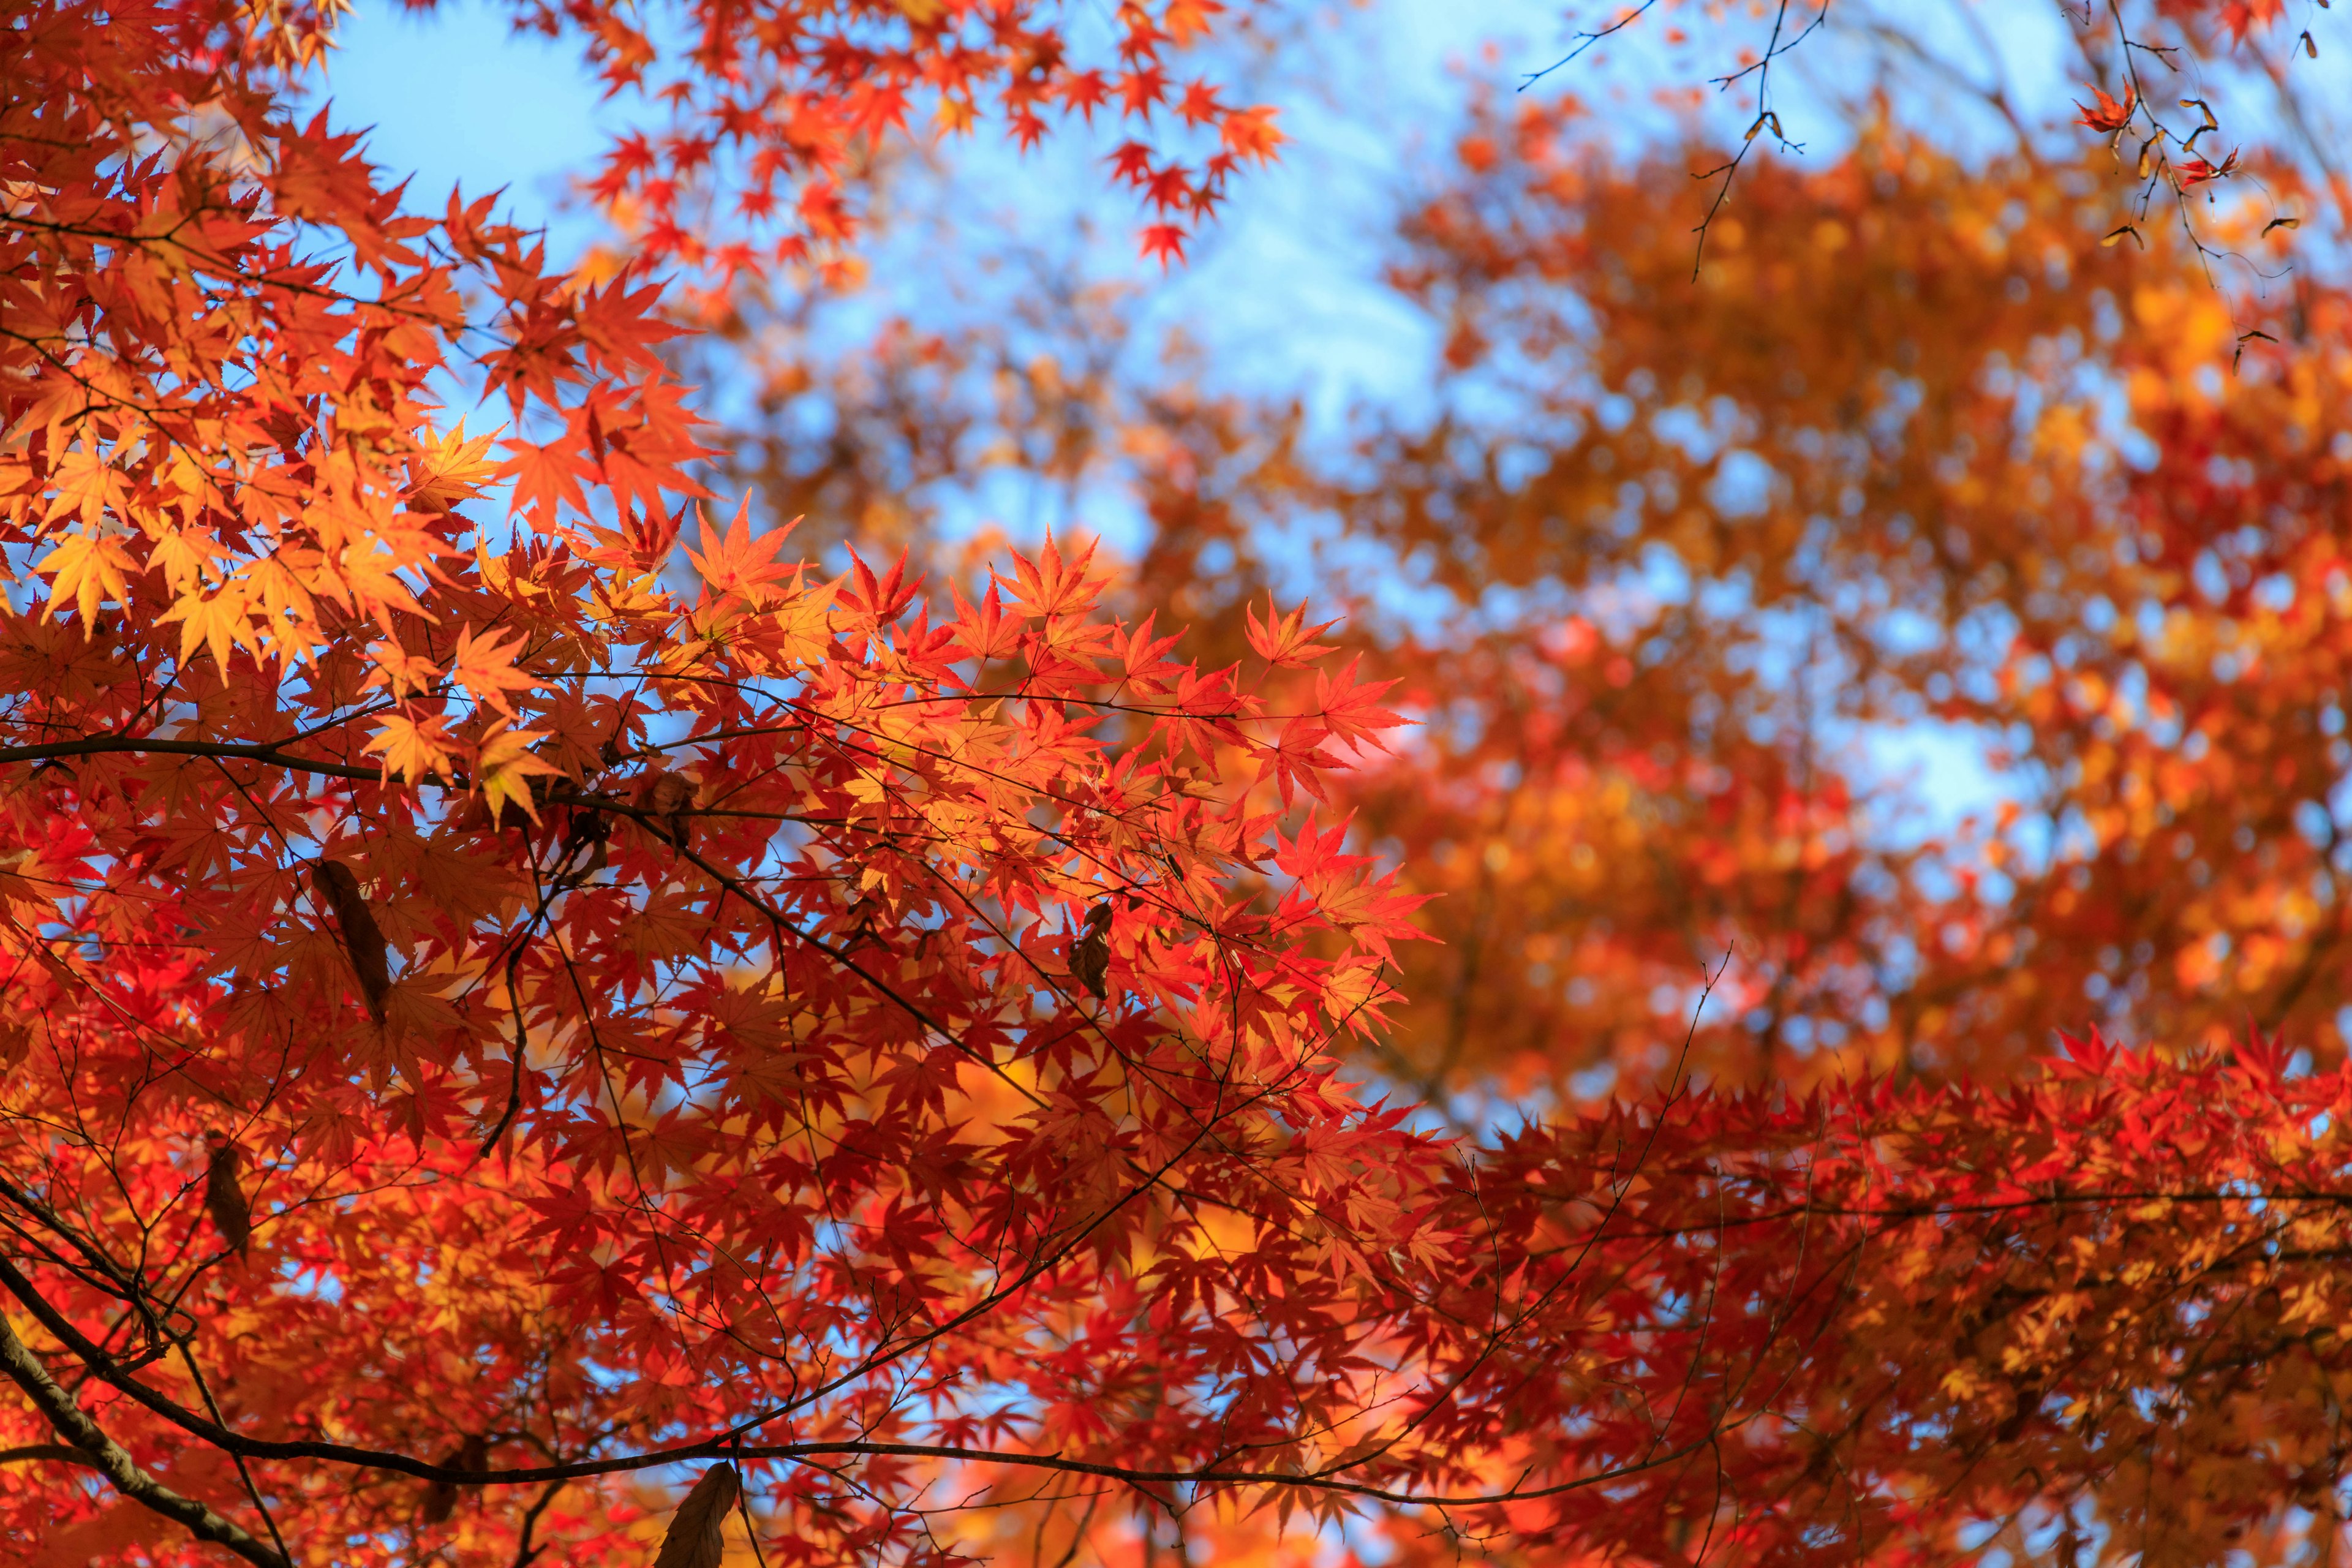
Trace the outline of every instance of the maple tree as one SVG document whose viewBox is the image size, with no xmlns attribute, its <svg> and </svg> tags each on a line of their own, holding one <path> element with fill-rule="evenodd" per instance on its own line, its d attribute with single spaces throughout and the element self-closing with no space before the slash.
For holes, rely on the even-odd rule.
<svg viewBox="0 0 2352 1568">
<path fill-rule="evenodd" d="M 345 132 L 288 108 L 340 9 L 51 0 L 0 31 L 0 1538 L 32 1563 L 794 1562 L 1144 1555 L 1186 1519 L 1230 1550 L 1312 1552 L 1369 1513 L 1392 1555 L 1933 1561 L 1979 1549 L 2192 1559 L 2333 1547 L 2342 1470 L 2345 1067 L 2333 814 L 2346 574 L 2332 515 L 2342 300 L 2314 284 L 2231 380 L 2243 331 L 2200 267 L 2212 229 L 2101 247 L 2107 192 L 2028 159 L 1977 169 L 1888 129 L 1822 173 L 1757 165 L 1695 291 L 1675 180 L 1582 150 L 1565 105 L 1488 111 L 1402 242 L 1397 283 L 1449 323 L 1448 375 L 1525 372 L 1510 424 L 1380 429 L 1326 471 L 1281 409 L 1047 374 L 1005 416 L 1050 474 L 1122 451 L 1159 530 L 1127 573 L 1069 533 L 930 584 L 854 531 L 834 567 L 710 493 L 750 450 L 694 416 L 658 268 L 692 265 L 707 317 L 733 273 L 843 255 L 860 159 L 924 99 L 950 130 L 992 111 L 1020 142 L 1099 102 L 1195 126 L 1215 152 L 1128 143 L 1112 164 L 1159 216 L 1202 217 L 1272 129 L 1169 63 L 1219 12 L 1123 6 L 1109 67 L 1079 64 L 1040 9 L 942 4 L 519 11 L 676 117 L 616 146 L 593 179 L 632 247 L 610 268 L 567 275 L 486 199 L 415 208 Z M 1910 850 L 1874 838 L 1811 701 L 1853 723 L 1932 713 L 2000 731 L 2050 770 L 2032 813 Z M 1423 628 L 1277 604 L 1265 518 L 1325 506 L 1464 612 Z M 1626 1095 L 1469 1135 L 1360 1078 L 1368 1062 L 1429 1091 L 1573 1087 L 1596 1060 L 1622 1066 Z M 779 495 L 888 494 L 851 451 L 780 478 Z M 883 431 L 952 467 L 949 406 Z M 1769 668 L 1790 615 L 1818 629 L 1796 678 Z M 1666 550 L 1692 587 L 1639 600 Z M 2146 451 L 2095 407 L 2119 385 Z M 1497 584 L 1534 608 L 1479 625 Z M 923 373 L 897 336 L 879 375 Z"/>
</svg>

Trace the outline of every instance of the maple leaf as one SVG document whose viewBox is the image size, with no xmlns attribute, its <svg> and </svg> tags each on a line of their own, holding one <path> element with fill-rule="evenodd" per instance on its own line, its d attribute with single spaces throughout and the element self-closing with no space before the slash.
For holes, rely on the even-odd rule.
<svg viewBox="0 0 2352 1568">
<path fill-rule="evenodd" d="M 2227 177 L 2237 172 L 2240 153 L 2233 150 L 2219 165 L 2203 159 L 2186 159 L 2178 161 L 2172 165 L 2179 185 L 2183 191 Z"/>
<path fill-rule="evenodd" d="M 37 572 L 53 576 L 47 616 L 54 619 L 68 601 L 74 604 L 87 636 L 93 627 L 99 605 L 106 600 L 121 601 L 128 596 L 127 574 L 137 570 L 136 563 L 118 540 L 92 530 L 71 531 L 58 539 L 50 552 L 34 565 Z"/>
<path fill-rule="evenodd" d="M 1314 706 L 1317 717 L 1336 737 L 1354 743 L 1368 743 L 1382 751 L 1387 749 L 1377 731 L 1406 725 L 1410 721 L 1378 705 L 1381 699 L 1401 683 L 1398 678 L 1366 683 L 1357 678 L 1362 660 L 1360 656 L 1351 658 L 1336 677 L 1326 671 L 1318 671 Z"/>
<path fill-rule="evenodd" d="M 2137 102 L 2136 89 L 2127 83 L 2126 92 L 2120 103 L 2095 86 L 2090 89 L 2097 101 L 2095 109 L 2077 102 L 2074 106 L 2082 112 L 2078 122 L 2102 133 L 2117 132 L 2127 127 L 2136 110 Z"/>
<path fill-rule="evenodd" d="M 590 510 L 582 481 L 597 476 L 595 465 L 581 461 L 576 455 L 585 444 L 575 445 L 568 438 L 544 445 L 511 437 L 501 442 L 509 455 L 499 467 L 498 477 L 513 480 L 511 510 L 551 528 L 561 506 L 567 504 L 583 515 Z"/>
<path fill-rule="evenodd" d="M 721 592 L 740 596 L 754 606 L 764 606 L 779 597 L 771 585 L 794 578 L 801 570 L 799 562 L 785 563 L 777 558 L 798 520 L 755 538 L 750 531 L 748 501 L 740 504 L 723 538 L 711 531 L 706 519 L 702 521 L 703 552 L 688 552 L 688 557 L 704 579 Z"/>
<path fill-rule="evenodd" d="M 1003 607 L 997 584 L 993 580 L 977 609 L 965 599 L 960 588 L 950 584 L 950 590 L 958 614 L 954 627 L 957 639 L 953 651 L 956 657 L 985 662 L 1013 657 L 1021 646 L 1024 628 L 1017 616 L 1007 615 Z"/>
<path fill-rule="evenodd" d="M 362 750 L 370 753 L 381 753 L 386 774 L 414 784 L 433 776 L 454 778 L 455 750 L 451 738 L 446 733 L 446 718 L 436 714 L 415 719 L 404 713 L 387 714 Z"/>
<path fill-rule="evenodd" d="M 1010 590 L 1013 605 L 1026 616 L 1048 617 L 1083 616 L 1092 608 L 1108 576 L 1087 576 L 1097 545 L 1089 540 L 1079 553 L 1066 561 L 1049 531 L 1035 556 L 1014 556 L 1015 580 L 1010 583 L 992 574 L 992 585 L 1000 583 Z"/>
<path fill-rule="evenodd" d="M 1311 640 L 1339 623 L 1335 620 L 1307 626 L 1304 601 L 1286 616 L 1279 616 L 1278 607 L 1270 599 L 1265 618 L 1261 622 L 1254 608 L 1244 611 L 1248 640 L 1253 650 L 1276 666 L 1303 668 L 1331 649 L 1328 645 L 1317 645 Z"/>
<path fill-rule="evenodd" d="M 1275 122 L 1277 110 L 1270 107 L 1226 110 L 1219 132 L 1223 145 L 1232 153 L 1256 163 L 1272 162 L 1286 138 Z"/>
<path fill-rule="evenodd" d="M 1148 258 L 1157 259 L 1164 268 L 1182 261 L 1188 236 L 1179 225 L 1157 224 L 1145 226 L 1140 240 L 1140 252 Z"/>
<path fill-rule="evenodd" d="M 184 666 L 200 647 L 209 651 L 225 676 L 233 647 L 255 646 L 248 621 L 248 605 L 243 590 L 232 582 L 210 595 L 194 589 L 181 595 L 169 610 L 156 619 L 158 626 L 178 623 L 182 629 L 178 658 Z"/>
<path fill-rule="evenodd" d="M 656 344 L 681 335 L 687 329 L 660 315 L 661 289 L 647 282 L 633 290 L 618 283 L 601 288 L 590 286 L 573 296 L 570 305 L 580 336 L 591 350 L 592 362 L 658 373 L 664 366 L 653 350 Z"/>
<path fill-rule="evenodd" d="M 493 823 L 504 822 L 506 804 L 510 802 L 535 824 L 540 819 L 530 780 L 537 776 L 562 776 L 562 770 L 533 752 L 532 746 L 546 738 L 542 732 L 517 730 L 501 723 L 486 731 L 473 756 L 468 774 Z"/>
<path fill-rule="evenodd" d="M 83 534 L 97 538 L 109 513 L 120 517 L 127 494 L 123 477 L 94 443 L 84 441 L 65 453 L 49 476 L 55 493 L 43 513 L 44 520 L 52 521 L 65 515 L 78 516 Z"/>
<path fill-rule="evenodd" d="M 404 698 L 414 692 L 429 690 L 440 680 L 442 672 L 437 662 L 425 655 L 410 653 L 395 642 L 381 640 L 370 645 L 367 650 L 373 667 L 362 684 L 362 690 L 383 687 L 396 698 Z"/>
<path fill-rule="evenodd" d="M 462 419 L 449 433 L 407 458 L 410 505 L 436 513 L 450 513 L 458 502 L 478 496 L 499 468 L 488 456 L 497 433 L 467 440 Z"/>
<path fill-rule="evenodd" d="M 507 700 L 508 692 L 531 690 L 540 684 L 538 676 L 514 667 L 514 658 L 523 651 L 527 638 L 518 631 L 508 639 L 494 632 L 478 638 L 471 626 L 462 626 L 447 673 L 478 700 L 511 718 L 514 711 Z"/>
<path fill-rule="evenodd" d="M 1259 780 L 1276 778 L 1286 807 L 1292 804 L 1294 786 L 1303 788 L 1318 800 L 1328 800 L 1319 773 L 1345 765 L 1339 757 L 1322 749 L 1321 743 L 1331 737 L 1330 730 L 1304 717 L 1288 721 L 1274 745 L 1258 747 Z"/>
<path fill-rule="evenodd" d="M 2284 0 L 2221 0 L 2214 7 L 2233 41 L 2242 41 L 2248 31 L 2274 20 L 2284 11 Z"/>
<path fill-rule="evenodd" d="M 832 583 L 808 587 L 797 587 L 787 594 L 772 614 L 777 656 L 787 663 L 805 669 L 821 666 L 826 658 L 833 633 L 833 605 L 841 584 L 837 578 Z"/>
</svg>

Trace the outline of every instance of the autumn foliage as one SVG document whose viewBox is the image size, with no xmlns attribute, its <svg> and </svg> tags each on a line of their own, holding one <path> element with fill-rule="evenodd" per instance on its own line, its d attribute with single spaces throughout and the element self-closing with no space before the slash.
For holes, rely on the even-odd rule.
<svg viewBox="0 0 2352 1568">
<path fill-rule="evenodd" d="M 1278 138 L 1188 52 L 1248 31 L 1213 5 L 1122 5 L 1100 59 L 1046 7 L 1008 3 L 516 7 L 664 116 L 589 172 L 618 248 L 572 274 L 485 196 L 426 204 L 298 97 L 341 7 L 46 0 L 0 30 L 0 1543 L 37 1564 L 1149 1561 L 1163 1542 L 1234 1559 L 1944 1563 L 1972 1552 L 2194 1563 L 2334 1550 L 2345 1481 L 2347 916 L 2334 793 L 2344 769 L 2346 303 L 2315 279 L 2251 295 L 2214 281 L 2215 255 L 2284 252 L 2324 196 L 2260 148 L 2272 203 L 2218 199 L 2252 163 L 2168 124 L 2121 67 L 2080 112 L 2088 146 L 1968 163 L 1882 116 L 1822 164 L 1741 163 L 1695 282 L 1686 158 L 1601 153 L 1571 100 L 1487 100 L 1395 236 L 1390 281 L 1444 344 L 1433 420 L 1365 422 L 1331 453 L 1285 406 L 1025 362 L 985 415 L 907 388 L 1004 347 L 885 331 L 849 361 L 761 361 L 759 273 L 838 283 L 878 145 L 926 125 L 1037 138 L 1099 113 L 1146 251 L 1168 258 Z M 992 420 L 1021 463 L 1059 480 L 1117 465 L 1153 526 L 1131 562 L 1068 527 L 972 566 L 893 475 L 948 471 Z M 1957 826 L 1890 821 L 1860 737 L 1933 721 L 2032 776 Z M 779 429 L 708 424 L 677 367 L 712 352 L 837 406 L 849 435 L 813 456 Z M 1277 522 L 1307 512 L 1342 521 L 1315 605 L 1290 598 Z M 2229 5 L 2144 18 L 2213 52 L 2275 17 Z"/>
</svg>

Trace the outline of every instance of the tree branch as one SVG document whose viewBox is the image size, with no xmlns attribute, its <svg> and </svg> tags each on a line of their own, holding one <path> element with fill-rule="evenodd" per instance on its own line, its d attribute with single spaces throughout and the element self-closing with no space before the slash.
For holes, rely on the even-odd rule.
<svg viewBox="0 0 2352 1568">
<path fill-rule="evenodd" d="M 382 770 L 290 755 L 270 743 L 187 741 L 134 736 L 100 736 L 71 741 L 0 748 L 0 763 L 54 760 L 78 756 L 121 753 L 160 753 L 218 759 L 243 759 L 318 774 L 371 782 L 383 782 Z"/>
<path fill-rule="evenodd" d="M 95 1470 L 103 1468 L 90 1455 L 68 1446 L 57 1444 L 32 1444 L 0 1449 L 0 1464 L 43 1461 L 72 1464 Z"/>
<path fill-rule="evenodd" d="M 60 1435 L 68 1438 L 78 1459 L 105 1473 L 119 1491 L 134 1501 L 183 1525 L 198 1538 L 222 1546 L 262 1568 L 291 1568 L 288 1559 L 205 1504 L 172 1490 L 138 1465 L 125 1449 L 112 1440 L 52 1377 L 0 1314 L 0 1370 L 21 1387 Z M 9 1450 L 12 1457 L 58 1457 L 47 1445 L 36 1450 Z"/>
</svg>

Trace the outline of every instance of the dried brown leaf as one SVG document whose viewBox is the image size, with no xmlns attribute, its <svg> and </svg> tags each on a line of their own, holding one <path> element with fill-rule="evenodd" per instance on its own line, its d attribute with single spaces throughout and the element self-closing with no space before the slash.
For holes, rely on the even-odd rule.
<svg viewBox="0 0 2352 1568">
<path fill-rule="evenodd" d="M 664 819 L 659 829 L 682 850 L 688 847 L 691 819 L 681 815 L 692 805 L 696 792 L 692 782 L 675 773 L 662 772 L 652 774 L 640 784 L 638 795 L 641 808 Z"/>
<path fill-rule="evenodd" d="M 454 1513 L 461 1490 L 458 1483 L 435 1479 L 428 1482 L 421 1513 L 422 1521 L 432 1525 L 446 1522 Z M 444 1455 L 439 1462 L 443 1467 L 479 1471 L 487 1467 L 488 1442 L 482 1435 L 467 1435 L 458 1447 Z"/>
<path fill-rule="evenodd" d="M 205 1199 L 207 1211 L 224 1243 L 243 1256 L 247 1252 L 250 1235 L 250 1206 L 241 1188 L 239 1178 L 241 1157 L 236 1146 L 225 1135 L 216 1131 L 206 1136 L 210 1150 Z"/>
<path fill-rule="evenodd" d="M 370 1016 L 380 1026 L 384 1020 L 383 1000 L 389 989 L 388 946 L 351 869 L 340 861 L 322 859 L 314 862 L 311 868 L 312 886 L 333 911 Z"/>
<path fill-rule="evenodd" d="M 662 1542 L 653 1568 L 719 1568 L 724 1556 L 723 1526 L 740 1491 L 740 1476 L 731 1463 L 720 1462 L 707 1471 L 679 1505 Z"/>
<path fill-rule="evenodd" d="M 1108 1000 L 1106 981 L 1109 955 L 1108 935 L 1112 917 L 1111 906 L 1106 902 L 1096 906 L 1087 916 L 1083 931 L 1072 949 L 1072 972 L 1087 991 L 1098 1000 Z"/>
</svg>

